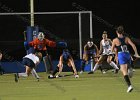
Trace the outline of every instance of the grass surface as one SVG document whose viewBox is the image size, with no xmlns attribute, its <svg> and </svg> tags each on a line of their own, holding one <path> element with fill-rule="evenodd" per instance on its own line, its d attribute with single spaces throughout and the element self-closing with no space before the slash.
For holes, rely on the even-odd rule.
<svg viewBox="0 0 140 100">
<path fill-rule="evenodd" d="M 74 78 L 74 76 L 60 77 L 62 78 L 52 79 L 48 79 L 46 74 L 45 72 L 41 73 L 37 73 L 39 74 L 41 78 L 39 82 L 31 76 L 27 78 L 20 78 L 18 83 L 15 83 L 14 78 L 14 74 L 7 74 L 0 76 L 0 100 L 139 100 L 140 98 L 140 70 L 136 68 L 136 72 L 134 72 L 134 77 L 132 78 L 131 79 L 134 89 L 131 93 L 127 93 L 127 85 L 126 85 L 120 72 L 117 74 L 115 74 L 110 71 L 109 70 L 106 74 L 102 74 L 99 70 L 94 74 L 89 75 L 86 71 L 82 74 L 80 74 L 80 78 Z M 63 72 L 63 74 L 68 75 L 73 74 L 70 72 Z"/>
</svg>

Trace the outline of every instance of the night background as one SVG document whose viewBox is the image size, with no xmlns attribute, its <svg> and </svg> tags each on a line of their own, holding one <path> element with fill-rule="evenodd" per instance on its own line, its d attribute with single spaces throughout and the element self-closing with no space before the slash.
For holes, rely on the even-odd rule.
<svg viewBox="0 0 140 100">
<path fill-rule="evenodd" d="M 95 43 L 99 46 L 99 40 L 100 42 L 102 32 L 105 30 L 108 32 L 108 37 L 112 39 L 116 36 L 114 28 L 119 25 L 123 25 L 125 29 L 125 31 L 130 37 L 137 46 L 139 51 L 140 50 L 139 46 L 140 42 L 139 17 L 140 19 L 139 12 L 139 3 L 137 2 L 132 1 L 110 0 L 64 0 L 66 1 L 58 0 L 34 0 L 35 2 L 35 12 L 53 12 L 74 11 L 83 11 L 87 10 L 92 11 L 93 15 L 93 39 Z M 77 15 L 73 14 L 74 15 L 69 15 L 64 14 L 60 15 L 35 15 L 35 25 L 39 26 L 41 31 L 45 32 L 47 38 L 51 39 L 55 41 L 60 40 L 65 40 L 68 44 L 68 46 L 74 56 L 74 58 L 79 58 L 78 31 L 78 22 Z M 30 25 L 30 16 L 21 15 L 17 16 L 18 15 L 14 16 L 0 16 L 0 30 L 1 34 L 0 39 L 0 49 L 10 55 L 14 57 L 15 59 L 20 60 L 26 53 L 26 52 L 23 45 L 24 39 L 23 33 L 26 29 L 26 27 Z M 0 0 L 0 12 L 2 13 L 23 12 L 28 12 L 30 11 L 29 4 L 29 0 Z M 83 33 L 82 34 L 83 44 L 88 40 L 89 36 L 89 15 L 85 13 L 82 17 L 82 29 Z M 51 48 L 49 48 L 49 54 L 53 55 L 53 59 L 57 59 L 59 54 L 59 50 Z"/>
</svg>

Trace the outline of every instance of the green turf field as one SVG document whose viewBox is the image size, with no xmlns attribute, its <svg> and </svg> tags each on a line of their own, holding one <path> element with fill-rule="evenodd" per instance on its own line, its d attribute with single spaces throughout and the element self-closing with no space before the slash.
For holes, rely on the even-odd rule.
<svg viewBox="0 0 140 100">
<path fill-rule="evenodd" d="M 110 69 L 106 74 L 102 74 L 100 73 L 102 72 L 98 71 L 94 74 L 88 75 L 86 72 L 80 75 L 80 78 L 77 78 L 77 79 L 72 76 L 63 77 L 55 79 L 47 79 L 47 77 L 46 73 L 38 73 L 41 77 L 40 81 L 38 82 L 31 76 L 27 78 L 20 78 L 18 83 L 15 83 L 14 78 L 14 74 L 12 74 L 4 75 L 0 76 L 0 100 L 140 100 L 140 70 L 136 69 L 136 72 L 134 72 L 134 76 L 131 80 L 134 87 L 134 90 L 130 93 L 126 93 L 127 87 L 125 83 L 120 72 L 117 74 L 112 73 Z M 68 72 L 66 73 L 62 73 L 68 75 L 72 74 L 73 73 Z"/>
</svg>

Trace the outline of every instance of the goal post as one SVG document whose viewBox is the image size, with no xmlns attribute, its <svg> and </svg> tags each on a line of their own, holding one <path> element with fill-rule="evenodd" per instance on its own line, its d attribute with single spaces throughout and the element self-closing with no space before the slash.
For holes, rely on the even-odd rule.
<svg viewBox="0 0 140 100">
<path fill-rule="evenodd" d="M 89 35 L 90 38 L 93 38 L 92 21 L 92 11 L 75 11 L 61 12 L 34 12 L 33 7 L 33 6 L 32 4 L 31 11 L 32 12 L 21 12 L 7 13 L 0 13 L 0 16 L 6 16 L 11 15 L 9 16 L 14 15 L 12 16 L 17 15 L 15 16 L 22 15 L 30 15 L 31 26 L 35 26 L 34 19 L 35 19 L 34 15 L 57 15 L 61 14 L 59 15 L 63 14 L 67 14 L 65 15 L 70 14 L 77 14 L 78 15 L 79 25 L 79 54 L 80 52 L 79 56 L 81 60 L 82 58 L 82 48 L 83 50 L 82 45 L 82 34 L 81 21 L 82 21 L 81 18 L 81 14 L 87 14 L 85 13 L 90 14 L 90 34 L 86 34 Z"/>
</svg>

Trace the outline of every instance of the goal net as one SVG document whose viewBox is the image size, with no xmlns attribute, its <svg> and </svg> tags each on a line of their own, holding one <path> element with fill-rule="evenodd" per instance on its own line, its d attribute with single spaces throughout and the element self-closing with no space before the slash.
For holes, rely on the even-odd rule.
<svg viewBox="0 0 140 100">
<path fill-rule="evenodd" d="M 78 12 L 74 11 L 76 12 L 42 12 L 34 13 L 34 20 L 35 26 L 39 27 L 39 31 L 41 31 L 45 33 L 45 35 L 47 38 L 55 41 L 62 40 L 66 41 L 68 44 L 68 48 L 71 52 L 75 60 L 76 59 L 81 59 L 82 57 L 82 53 L 83 47 L 87 40 L 91 37 L 92 37 L 92 26 L 91 11 L 82 11 Z M 24 40 L 24 36 L 23 33 L 27 28 L 27 26 L 30 26 L 30 13 L 0 13 L 0 17 L 1 25 L 0 30 L 3 35 L 0 38 L 1 39 L 0 44 L 1 45 L 0 48 L 2 50 L 6 50 L 9 52 L 18 59 L 22 58 L 23 55 L 25 55 L 25 50 L 23 44 Z M 58 59 L 59 55 L 58 51 L 48 47 L 49 48 L 48 50 L 49 54 L 53 55 L 53 59 Z"/>
</svg>

